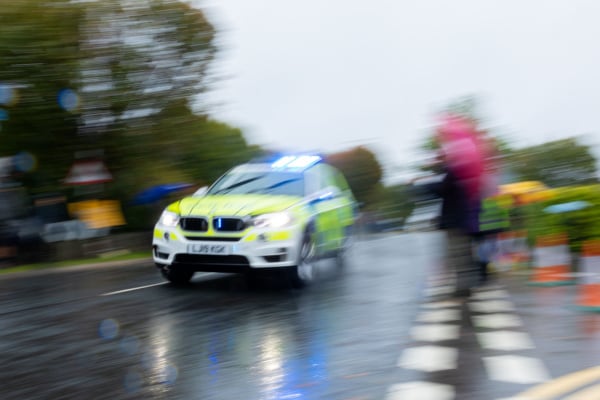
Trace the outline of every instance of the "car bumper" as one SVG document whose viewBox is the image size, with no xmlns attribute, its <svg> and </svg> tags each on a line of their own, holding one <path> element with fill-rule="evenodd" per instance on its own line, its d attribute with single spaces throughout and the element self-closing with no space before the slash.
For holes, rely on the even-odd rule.
<svg viewBox="0 0 600 400">
<path fill-rule="evenodd" d="M 154 230 L 153 243 L 153 259 L 156 264 L 162 266 L 172 266 L 179 265 L 199 271 L 222 272 L 239 272 L 251 269 L 283 268 L 295 265 L 297 260 L 301 236 L 301 230 L 299 226 L 274 231 L 254 229 L 239 236 L 210 235 L 194 236 L 187 235 L 178 228 L 170 228 L 157 225 Z"/>
</svg>

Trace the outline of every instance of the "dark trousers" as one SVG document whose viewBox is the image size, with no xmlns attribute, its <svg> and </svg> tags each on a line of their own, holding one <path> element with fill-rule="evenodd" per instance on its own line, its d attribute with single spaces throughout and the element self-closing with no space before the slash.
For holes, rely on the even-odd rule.
<svg viewBox="0 0 600 400">
<path fill-rule="evenodd" d="M 455 274 L 456 278 L 456 295 L 468 295 L 471 289 L 479 283 L 479 277 L 480 271 L 473 257 L 472 244 L 472 238 L 461 230 L 457 229 L 446 229 L 447 243 L 447 247 L 446 256 L 448 268 L 450 272 Z"/>
</svg>

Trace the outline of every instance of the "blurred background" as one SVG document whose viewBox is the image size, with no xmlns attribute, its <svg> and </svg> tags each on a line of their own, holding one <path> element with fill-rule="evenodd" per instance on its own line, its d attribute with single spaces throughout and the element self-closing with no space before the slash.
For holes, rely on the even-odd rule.
<svg viewBox="0 0 600 400">
<path fill-rule="evenodd" d="M 511 1 L 490 5 L 475 1 L 400 3 L 381 0 L 368 4 L 333 1 L 221 0 L 217 1 L 129 0 L 81 1 L 51 0 L 8 0 L 0 12 L 0 153 L 2 252 L 11 258 L 42 253 L 48 243 L 88 240 L 116 233 L 149 232 L 162 208 L 171 201 L 208 184 L 232 166 L 268 152 L 311 151 L 322 153 L 345 173 L 363 209 L 361 220 L 366 231 L 402 230 L 409 217 L 422 229 L 436 215 L 436 204 L 427 199 L 415 199 L 406 187 L 411 178 L 428 173 L 437 146 L 432 139 L 436 115 L 447 110 L 474 118 L 485 133 L 497 143 L 502 184 L 537 181 L 537 190 L 577 186 L 567 199 L 547 196 L 518 204 L 546 202 L 520 216 L 556 203 L 580 199 L 598 205 L 598 123 L 595 106 L 600 103 L 600 62 L 591 50 L 599 29 L 593 18 L 600 9 L 595 1 L 527 3 Z M 596 232 L 596 207 L 587 207 L 578 218 Z M 535 223 L 563 224 L 564 218 L 535 215 Z"/>
</svg>

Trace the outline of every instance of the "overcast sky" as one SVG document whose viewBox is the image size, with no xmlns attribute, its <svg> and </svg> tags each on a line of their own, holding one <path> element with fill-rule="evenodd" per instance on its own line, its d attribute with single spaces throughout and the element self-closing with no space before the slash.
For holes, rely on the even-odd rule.
<svg viewBox="0 0 600 400">
<path fill-rule="evenodd" d="M 482 101 L 482 110 L 487 122 L 519 147 L 574 135 L 586 135 L 587 144 L 597 145 L 600 140 L 600 1 L 594 0 L 278 0 L 204 0 L 199 2 L 219 32 L 218 44 L 221 50 L 215 66 L 224 77 L 210 96 L 214 117 L 242 128 L 250 143 L 289 150 L 339 151 L 360 144 L 371 146 L 386 167 L 388 181 L 405 174 L 403 168 L 420 158 L 416 151 L 434 121 L 434 112 L 449 101 L 465 95 L 477 95 Z"/>
</svg>

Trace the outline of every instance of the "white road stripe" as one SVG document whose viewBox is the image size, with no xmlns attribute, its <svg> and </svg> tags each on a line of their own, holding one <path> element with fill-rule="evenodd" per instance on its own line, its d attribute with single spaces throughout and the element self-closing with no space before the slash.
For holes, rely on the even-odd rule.
<svg viewBox="0 0 600 400">
<path fill-rule="evenodd" d="M 420 322 L 438 322 L 455 321 L 461 319 L 461 311 L 454 309 L 441 309 L 435 310 L 422 312 L 417 316 L 416 320 Z"/>
<path fill-rule="evenodd" d="M 423 303 L 421 306 L 424 308 L 431 309 L 449 308 L 452 307 L 457 307 L 461 305 L 461 302 L 457 301 L 440 301 L 438 302 Z"/>
<path fill-rule="evenodd" d="M 474 323 L 477 327 L 494 329 L 512 327 L 517 327 L 522 325 L 521 321 L 516 315 L 510 314 L 492 314 L 490 315 L 486 315 L 476 316 L 472 317 Z"/>
<path fill-rule="evenodd" d="M 550 376 L 543 363 L 539 360 L 534 358 L 510 355 L 505 356 L 483 357 L 484 364 L 488 372 L 490 379 L 497 381 L 525 384 L 539 383 L 549 380 Z"/>
<path fill-rule="evenodd" d="M 458 325 L 440 324 L 430 324 L 426 325 L 420 325 L 411 328 L 411 335 L 414 340 L 419 341 L 425 341 L 432 342 L 458 339 L 460 327 Z"/>
<path fill-rule="evenodd" d="M 169 282 L 166 281 L 153 284 L 142 286 L 111 292 L 105 293 L 99 296 L 107 296 L 119 294 L 147 288 L 152 287 L 168 284 Z M 194 279 L 195 281 L 202 280 L 206 278 L 210 278 L 214 276 L 224 276 L 224 273 L 212 273 L 199 273 L 195 274 L 201 279 Z"/>
<path fill-rule="evenodd" d="M 480 291 L 473 294 L 471 297 L 472 300 L 484 300 L 496 298 L 509 297 L 509 294 L 503 289 L 498 289 L 496 290 L 484 291 Z"/>
<path fill-rule="evenodd" d="M 455 400 L 455 389 L 451 386 L 442 384 L 418 381 L 392 385 L 388 390 L 385 400 Z"/>
<path fill-rule="evenodd" d="M 470 309 L 475 312 L 482 313 L 507 312 L 514 311 L 515 309 L 514 305 L 510 301 L 502 300 L 486 300 L 484 301 L 480 301 L 470 302 L 469 305 Z"/>
<path fill-rule="evenodd" d="M 477 333 L 478 340 L 483 348 L 487 349 L 507 351 L 532 349 L 535 347 L 529 336 L 525 333 L 521 332 L 505 331 L 497 331 L 491 332 Z"/>
<path fill-rule="evenodd" d="M 398 361 L 397 366 L 407 369 L 418 370 L 429 372 L 456 369 L 457 365 L 458 351 L 456 348 L 437 346 L 419 346 L 405 349 L 402 355 Z"/>
<path fill-rule="evenodd" d="M 159 283 L 158 283 L 142 286 L 127 289 L 116 291 L 101 294 L 100 296 L 107 296 L 119 294 L 147 288 L 166 284 L 169 282 L 161 282 Z"/>
</svg>

